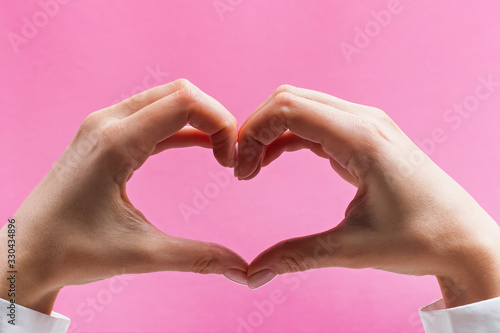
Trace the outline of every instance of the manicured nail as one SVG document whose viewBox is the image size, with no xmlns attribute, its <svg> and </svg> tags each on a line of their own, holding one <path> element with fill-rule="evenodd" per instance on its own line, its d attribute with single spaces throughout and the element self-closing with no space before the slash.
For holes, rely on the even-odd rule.
<svg viewBox="0 0 500 333">
<path fill-rule="evenodd" d="M 238 177 L 238 171 L 239 161 L 238 146 L 238 142 L 237 142 L 234 147 L 233 150 L 233 157 L 234 175 L 236 177 Z"/>
<path fill-rule="evenodd" d="M 238 284 L 244 285 L 248 285 L 247 277 L 247 273 L 243 271 L 236 269 L 229 269 L 228 271 L 223 274 L 226 278 Z"/>
<path fill-rule="evenodd" d="M 248 278 L 248 286 L 252 289 L 256 289 L 261 287 L 268 283 L 272 280 L 277 276 L 277 274 L 268 269 L 265 269 L 255 273 Z"/>
</svg>

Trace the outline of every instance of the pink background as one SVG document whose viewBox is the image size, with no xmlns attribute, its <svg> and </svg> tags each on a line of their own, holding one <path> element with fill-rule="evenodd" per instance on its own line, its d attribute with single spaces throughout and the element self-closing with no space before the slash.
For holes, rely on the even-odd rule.
<svg viewBox="0 0 500 333">
<path fill-rule="evenodd" d="M 500 1 L 403 1 L 382 29 L 370 12 L 390 7 L 391 0 L 361 1 L 221 0 L 232 8 L 219 17 L 212 1 L 67 1 L 45 16 L 38 1 L 1 1 L 0 80 L 1 123 L 0 205 L 3 225 L 58 158 L 86 115 L 145 88 L 184 76 L 220 101 L 242 122 L 278 85 L 286 83 L 327 92 L 335 96 L 384 109 L 414 141 L 429 143 L 434 128 L 443 129 L 447 140 L 436 144 L 428 154 L 457 180 L 497 219 L 500 215 L 500 157 L 498 153 L 500 92 L 499 86 L 466 117 L 445 118 L 449 109 L 472 98 L 480 76 L 500 80 Z M 64 288 L 54 310 L 73 318 L 70 332 L 237 332 L 241 320 L 254 326 L 240 332 L 423 332 L 416 310 L 441 296 L 434 277 L 409 277 L 371 270 L 350 270 L 335 268 L 276 278 L 272 283 L 256 291 L 230 283 L 222 277 L 175 273 L 159 273 L 119 278 L 83 286 Z M 129 195 L 136 206 L 159 228 L 173 235 L 218 242 L 232 248 L 249 261 L 264 249 L 282 239 L 326 230 L 338 223 L 355 191 L 332 171 L 327 162 L 306 151 L 285 155 L 250 182 L 239 182 L 232 178 L 197 216 L 184 220 L 178 207 L 192 204 L 196 189 L 203 191 L 212 181 L 210 172 L 225 175 L 208 150 L 182 149 L 155 156 L 130 180 Z M 355 45 L 356 28 L 368 29 L 372 37 L 348 60 L 341 51 L 342 42 Z M 22 27 L 33 20 L 40 27 L 15 48 L 10 41 L 14 33 L 23 37 Z M 152 68 L 165 73 L 153 80 L 148 75 Z M 273 295 L 282 292 L 279 303 L 269 307 Z"/>
</svg>

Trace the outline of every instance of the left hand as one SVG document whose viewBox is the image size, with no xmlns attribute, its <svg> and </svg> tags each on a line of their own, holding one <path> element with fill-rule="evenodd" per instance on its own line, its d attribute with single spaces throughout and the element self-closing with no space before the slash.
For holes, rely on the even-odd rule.
<svg viewBox="0 0 500 333">
<path fill-rule="evenodd" d="M 269 164 L 284 152 L 306 148 L 329 161 L 333 170 L 359 190 L 346 210 L 344 219 L 338 222 L 332 217 L 332 228 L 322 233 L 282 241 L 261 253 L 248 267 L 248 283 L 251 288 L 257 288 L 279 274 L 326 267 L 373 268 L 402 274 L 419 275 L 436 275 L 447 307 L 458 306 L 500 296 L 500 228 L 469 194 L 420 150 L 382 110 L 345 101 L 320 92 L 289 86 L 282 86 L 246 119 L 239 132 L 239 162 L 236 172 L 240 179 L 251 179 L 259 173 L 262 166 Z M 418 157 L 419 164 L 411 164 Z"/>
</svg>

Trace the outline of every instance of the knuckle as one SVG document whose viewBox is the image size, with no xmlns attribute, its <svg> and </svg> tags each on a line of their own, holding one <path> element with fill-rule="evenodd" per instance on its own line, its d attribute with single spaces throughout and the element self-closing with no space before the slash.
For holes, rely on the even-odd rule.
<svg viewBox="0 0 500 333">
<path fill-rule="evenodd" d="M 181 89 L 184 88 L 192 86 L 194 86 L 190 81 L 184 78 L 180 78 L 172 82 L 172 84 Z"/>
<path fill-rule="evenodd" d="M 372 108 L 372 112 L 377 116 L 377 118 L 385 123 L 393 123 L 393 121 L 383 110 L 376 108 Z"/>
<path fill-rule="evenodd" d="M 100 125 L 99 130 L 99 134 L 100 140 L 104 147 L 115 147 L 118 143 L 121 138 L 121 134 L 122 130 L 121 126 L 121 122 L 108 122 Z"/>
<path fill-rule="evenodd" d="M 382 110 L 378 108 L 374 107 L 369 107 L 369 110 L 376 115 L 381 118 L 388 117 L 386 113 Z"/>
<path fill-rule="evenodd" d="M 390 128 L 397 128 L 397 126 L 393 120 L 389 117 L 389 115 L 382 110 L 378 108 L 374 107 L 364 107 L 367 112 L 367 114 L 372 120 L 379 128 L 386 127 L 386 129 L 388 124 Z"/>
<path fill-rule="evenodd" d="M 292 93 L 288 92 L 279 92 L 275 97 L 275 102 L 282 110 L 283 111 L 288 111 L 293 104 L 295 99 L 295 97 Z"/>
<path fill-rule="evenodd" d="M 196 103 L 202 98 L 202 94 L 200 90 L 195 86 L 190 84 L 183 87 L 178 91 L 178 96 L 181 103 L 185 105 L 191 105 Z"/>
<path fill-rule="evenodd" d="M 96 112 L 93 112 L 86 116 L 82 123 L 80 127 L 81 129 L 90 130 L 95 128 L 98 127 L 98 126 L 100 122 L 100 118 Z"/>
<path fill-rule="evenodd" d="M 219 260 L 222 250 L 217 246 L 211 243 L 206 250 L 205 255 L 197 260 L 194 264 L 191 270 L 193 272 L 201 274 L 212 274 L 217 272 L 219 265 Z"/>
<path fill-rule="evenodd" d="M 88 115 L 83 121 L 76 133 L 69 146 L 68 147 L 68 151 L 70 151 L 76 159 L 72 161 L 81 160 L 85 157 L 89 156 L 96 148 L 99 142 L 99 129 L 101 121 L 101 117 L 99 115 L 97 111 Z"/>
<path fill-rule="evenodd" d="M 353 162 L 356 161 L 360 162 L 363 161 L 362 165 L 372 164 L 377 155 L 377 152 L 381 150 L 384 143 L 383 139 L 385 136 L 383 132 L 383 127 L 378 121 L 370 119 L 363 119 L 360 124 L 360 136 L 356 143 L 357 151 L 356 158 L 354 158 Z"/>
<path fill-rule="evenodd" d="M 197 261 L 192 270 L 194 273 L 203 274 L 210 274 L 215 273 L 216 268 L 218 264 L 216 259 L 204 258 Z"/>
<path fill-rule="evenodd" d="M 377 132 L 377 126 L 375 121 L 369 118 L 362 118 L 360 121 L 360 126 L 362 130 L 362 132 L 371 136 L 372 135 Z"/>
<path fill-rule="evenodd" d="M 376 151 L 382 149 L 385 143 L 390 142 L 394 139 L 393 136 L 394 130 L 398 131 L 398 127 L 390 117 L 382 111 L 375 117 L 363 118 L 360 121 L 360 129 L 362 134 L 362 139 L 359 141 L 362 147 L 363 148 L 372 150 Z"/>
<path fill-rule="evenodd" d="M 378 169 L 380 165 L 379 164 L 381 152 L 383 152 L 385 144 L 385 136 L 383 127 L 380 122 L 374 119 L 366 118 L 360 120 L 358 131 L 359 131 L 359 136 L 354 147 L 355 153 L 350 157 L 346 163 L 346 169 L 359 178 L 364 178 L 372 170 Z"/>
<path fill-rule="evenodd" d="M 292 92 L 294 88 L 292 85 L 286 84 L 282 84 L 284 85 L 281 85 L 275 90 L 274 95 L 277 95 L 284 92 Z"/>
<path fill-rule="evenodd" d="M 399 128 L 392 118 L 391 118 L 385 113 L 383 111 L 380 117 L 381 117 L 381 121 L 383 125 L 392 130 L 400 131 L 399 130 Z"/>
<path fill-rule="evenodd" d="M 304 255 L 299 251 L 296 246 L 289 241 L 286 241 L 281 244 L 282 254 L 280 262 L 280 269 L 284 272 L 298 272 L 308 270 L 312 268 L 312 262 Z"/>
<path fill-rule="evenodd" d="M 96 111 L 90 114 L 85 118 L 77 131 L 73 141 L 75 142 L 86 141 L 92 138 L 95 138 L 99 130 L 101 122 L 101 118 Z"/>
<path fill-rule="evenodd" d="M 292 253 L 284 255 L 281 258 L 281 270 L 284 272 L 298 272 L 305 271 L 311 269 L 311 265 L 309 265 L 306 259 L 300 255 L 296 253 L 290 254 Z"/>
<path fill-rule="evenodd" d="M 380 136 L 383 136 L 382 132 L 383 130 L 380 122 L 377 120 L 369 118 L 362 118 L 359 123 L 361 132 L 363 135 L 364 140 L 360 140 L 360 143 L 367 145 L 372 145 L 377 142 Z"/>
</svg>

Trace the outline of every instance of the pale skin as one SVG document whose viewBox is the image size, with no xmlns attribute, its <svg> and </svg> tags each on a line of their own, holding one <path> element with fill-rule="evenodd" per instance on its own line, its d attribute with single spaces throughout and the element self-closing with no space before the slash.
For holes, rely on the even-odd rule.
<svg viewBox="0 0 500 333">
<path fill-rule="evenodd" d="M 500 228 L 469 194 L 419 150 L 385 113 L 378 109 L 348 102 L 319 92 L 288 86 L 279 87 L 239 128 L 235 118 L 219 103 L 186 80 L 177 81 L 151 89 L 111 107 L 95 112 L 86 118 L 75 137 L 54 167 L 29 196 L 14 215 L 16 226 L 17 303 L 47 314 L 51 312 L 58 293 L 64 286 L 84 284 L 122 274 L 173 271 L 222 274 L 235 282 L 258 288 L 279 274 L 326 267 L 374 268 L 402 274 L 437 276 L 447 308 L 500 296 Z M 359 189 L 348 209 L 344 221 L 332 221 L 332 229 L 319 234 L 283 241 L 264 251 L 249 265 L 237 254 L 221 245 L 176 237 L 159 231 L 129 200 L 126 193 L 126 183 L 149 156 L 167 149 L 191 146 L 212 148 L 216 159 L 223 167 L 234 167 L 237 178 L 247 180 L 256 176 L 260 170 L 285 152 L 306 148 L 329 160 L 332 167 L 342 178 Z M 7 253 L 7 226 L 0 230 L 0 243 Z M 7 298 L 6 275 L 0 281 L 0 297 Z M 7 271 L 7 258 L 1 256 L 0 262 L 2 273 Z M 68 168 L 76 159 L 79 168 Z M 82 158 L 81 147 L 89 147 Z"/>
<path fill-rule="evenodd" d="M 319 234 L 287 240 L 276 244 L 259 255 L 248 267 L 248 283 L 251 288 L 258 287 L 278 274 L 325 267 L 374 268 L 402 274 L 437 276 L 446 306 L 453 307 L 500 296 L 500 229 L 493 219 L 480 207 L 470 195 L 417 148 L 386 114 L 378 109 L 348 102 L 319 92 L 283 85 L 249 116 L 239 131 L 239 161 L 235 174 L 241 179 L 250 179 L 256 176 L 262 166 L 270 163 L 283 152 L 307 148 L 329 161 L 333 169 L 345 180 L 358 188 L 357 194 L 348 207 L 343 221 L 332 221 L 332 229 Z"/>
</svg>

